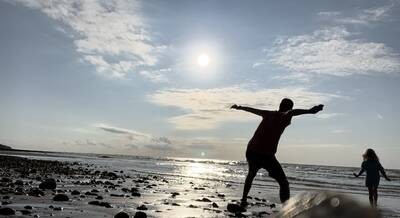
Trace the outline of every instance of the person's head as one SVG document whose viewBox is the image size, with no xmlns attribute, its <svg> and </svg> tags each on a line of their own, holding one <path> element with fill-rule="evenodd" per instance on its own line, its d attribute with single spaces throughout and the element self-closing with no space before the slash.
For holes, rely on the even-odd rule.
<svg viewBox="0 0 400 218">
<path fill-rule="evenodd" d="M 293 109 L 294 104 L 292 100 L 287 98 L 286 98 L 282 99 L 282 100 L 279 107 L 279 111 L 284 112 L 288 111 L 292 109 Z"/>
<path fill-rule="evenodd" d="M 370 149 L 367 149 L 363 155 L 362 154 L 364 160 L 375 160 L 379 161 L 379 159 L 374 150 L 369 148 Z"/>
</svg>

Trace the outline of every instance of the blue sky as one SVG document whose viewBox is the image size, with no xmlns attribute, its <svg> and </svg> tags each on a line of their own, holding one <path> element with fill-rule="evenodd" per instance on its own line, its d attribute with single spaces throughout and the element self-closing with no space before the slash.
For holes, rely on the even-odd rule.
<svg viewBox="0 0 400 218">
<path fill-rule="evenodd" d="M 229 159 L 243 160 L 246 146 L 260 120 L 254 115 L 228 109 L 233 103 L 267 109 L 276 110 L 282 97 L 291 97 L 296 107 L 305 108 L 322 103 L 326 105 L 323 113 L 295 118 L 282 137 L 277 155 L 281 162 L 359 166 L 364 149 L 370 147 L 376 150 L 384 166 L 391 168 L 400 168 L 398 124 L 400 120 L 397 109 L 400 105 L 398 94 L 400 90 L 400 42 L 399 1 L 251 1 L 128 1 L 124 0 L 98 1 L 0 0 L 0 98 L 2 106 L 0 113 L 0 142 L 22 149 L 37 149 L 57 151 L 84 152 Z M 200 55 L 207 56 L 209 63 L 201 65 L 197 61 Z"/>
</svg>

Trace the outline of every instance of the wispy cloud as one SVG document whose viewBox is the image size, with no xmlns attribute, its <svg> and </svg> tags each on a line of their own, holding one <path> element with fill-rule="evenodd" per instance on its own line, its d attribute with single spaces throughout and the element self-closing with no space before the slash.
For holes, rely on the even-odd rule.
<svg viewBox="0 0 400 218">
<path fill-rule="evenodd" d="M 215 128 L 223 122 L 230 121 L 245 121 L 250 119 L 254 119 L 257 117 L 241 112 L 233 111 L 229 108 L 233 103 L 251 106 L 259 108 L 275 110 L 278 106 L 282 98 L 289 97 L 293 99 L 297 107 L 306 107 L 317 104 L 326 102 L 335 97 L 340 96 L 330 94 L 314 92 L 301 88 L 264 89 L 255 90 L 237 86 L 231 87 L 208 89 L 167 89 L 159 91 L 149 96 L 149 100 L 154 103 L 163 106 L 167 106 L 179 108 L 183 111 L 182 115 L 171 117 L 168 121 L 175 125 L 177 129 L 187 130 L 200 129 L 210 129 Z"/>
<path fill-rule="evenodd" d="M 139 74 L 146 78 L 154 83 L 165 83 L 169 82 L 169 81 L 166 75 L 172 71 L 172 69 L 170 68 L 161 68 L 163 69 L 153 70 L 144 70 L 139 72 Z"/>
<path fill-rule="evenodd" d="M 98 72 L 104 75 L 112 77 L 122 77 L 133 70 L 139 67 L 154 65 L 157 61 L 156 55 L 160 47 L 155 45 L 151 42 L 150 35 L 146 30 L 146 27 L 140 14 L 139 5 L 137 1 L 122 0 L 107 1 L 93 0 L 88 1 L 84 0 L 61 0 L 57 1 L 49 0 L 15 0 L 28 7 L 39 10 L 51 18 L 63 24 L 68 30 L 72 30 L 72 35 L 77 52 L 82 55 L 82 60 L 95 66 Z"/>
<path fill-rule="evenodd" d="M 318 15 L 322 17 L 330 20 L 340 24 L 367 25 L 385 20 L 389 17 L 389 13 L 391 10 L 395 5 L 393 4 L 390 4 L 379 7 L 378 7 L 353 11 L 351 15 L 344 14 L 343 12 L 337 11 L 329 11 L 319 12 Z"/>
<path fill-rule="evenodd" d="M 136 131 L 117 127 L 102 123 L 98 123 L 93 125 L 96 127 L 110 133 L 116 134 L 123 135 L 128 139 L 130 143 L 134 143 L 136 145 L 144 145 L 148 147 L 160 147 L 160 146 L 165 148 L 172 143 L 171 142 L 167 137 L 156 137 L 149 134 Z"/>
<path fill-rule="evenodd" d="M 357 74 L 363 74 L 396 73 L 400 72 L 400 56 L 391 49 L 382 43 L 368 42 L 351 38 L 352 34 L 343 27 L 333 27 L 315 31 L 310 34 L 277 39 L 274 46 L 269 52 L 269 60 L 274 64 L 288 69 L 295 74 L 300 73 L 304 75 L 326 75 L 345 76 Z"/>
<path fill-rule="evenodd" d="M 184 138 L 177 137 L 155 136 L 154 135 L 137 131 L 113 126 L 108 124 L 102 123 L 98 123 L 93 125 L 95 127 L 102 130 L 112 134 L 119 139 L 118 144 L 126 146 L 133 148 L 140 148 L 154 150 L 159 150 L 180 151 L 187 150 L 185 151 L 196 150 L 213 150 L 218 144 L 222 144 L 226 143 L 226 139 L 208 138 L 201 137 Z M 231 139 L 230 143 L 238 142 L 242 143 L 243 139 Z M 82 142 L 77 140 L 81 145 L 85 145 L 91 141 L 87 140 Z"/>
<path fill-rule="evenodd" d="M 317 114 L 316 117 L 320 119 L 328 119 L 333 118 L 335 117 L 345 115 L 342 113 L 319 113 L 321 114 Z"/>
<path fill-rule="evenodd" d="M 112 147 L 108 144 L 102 142 L 98 142 L 88 139 L 84 140 L 76 140 L 71 143 L 72 142 L 63 142 L 62 144 L 66 145 L 70 145 L 73 144 L 79 146 L 98 146 L 103 147 L 110 148 Z"/>
</svg>

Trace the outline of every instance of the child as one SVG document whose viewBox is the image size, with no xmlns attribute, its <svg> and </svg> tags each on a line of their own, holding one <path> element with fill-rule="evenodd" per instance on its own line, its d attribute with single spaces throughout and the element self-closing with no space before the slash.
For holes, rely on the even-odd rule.
<svg viewBox="0 0 400 218">
<path fill-rule="evenodd" d="M 290 125 L 292 117 L 305 114 L 315 114 L 323 109 L 323 105 L 315 106 L 309 109 L 293 109 L 294 104 L 292 100 L 285 98 L 281 101 L 278 111 L 261 110 L 249 107 L 239 106 L 235 104 L 230 108 L 245 111 L 261 116 L 262 120 L 249 143 L 248 144 L 246 152 L 246 157 L 248 162 L 249 168 L 248 174 L 246 178 L 241 202 L 241 206 L 247 206 L 247 196 L 252 184 L 252 182 L 257 173 L 260 168 L 266 169 L 269 173 L 269 175 L 277 181 L 280 187 L 280 199 L 282 203 L 289 199 L 290 195 L 289 184 L 285 174 L 280 164 L 276 158 L 275 155 L 280 137 L 286 127 Z"/>
<path fill-rule="evenodd" d="M 365 184 L 367 188 L 368 186 L 369 195 L 369 199 L 371 206 L 376 207 L 377 205 L 377 201 L 378 195 L 377 191 L 380 179 L 380 176 L 379 171 L 387 181 L 391 181 L 390 180 L 387 176 L 384 169 L 381 165 L 378 157 L 373 149 L 367 149 L 365 153 L 362 155 L 364 160 L 362 163 L 360 172 L 358 174 L 354 173 L 353 173 L 355 177 L 359 177 L 365 170 L 366 172 L 366 179 Z"/>
</svg>

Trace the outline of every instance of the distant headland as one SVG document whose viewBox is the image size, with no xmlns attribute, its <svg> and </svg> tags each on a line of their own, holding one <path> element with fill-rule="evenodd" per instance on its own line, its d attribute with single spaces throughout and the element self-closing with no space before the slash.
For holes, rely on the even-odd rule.
<svg viewBox="0 0 400 218">
<path fill-rule="evenodd" d="M 0 150 L 15 150 L 11 147 L 6 145 L 0 144 Z"/>
</svg>

